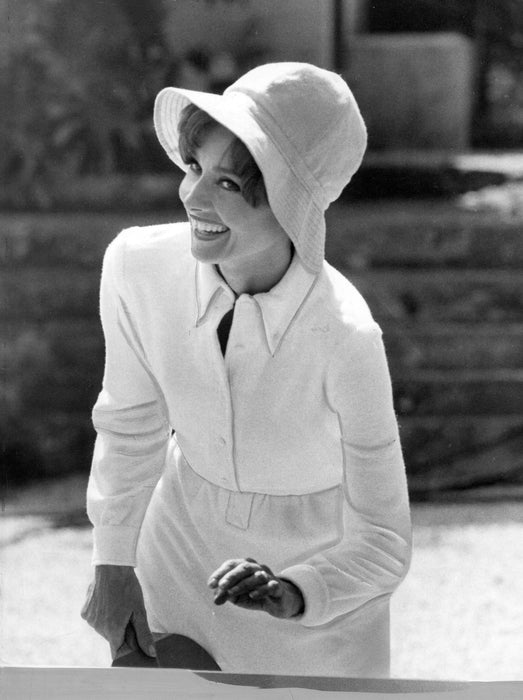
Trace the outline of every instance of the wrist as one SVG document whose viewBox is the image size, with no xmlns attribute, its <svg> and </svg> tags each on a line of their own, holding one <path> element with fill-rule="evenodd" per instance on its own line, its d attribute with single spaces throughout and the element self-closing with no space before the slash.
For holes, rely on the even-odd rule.
<svg viewBox="0 0 523 700">
<path fill-rule="evenodd" d="M 287 579 L 280 579 L 283 583 L 287 590 L 290 594 L 290 599 L 292 602 L 289 617 L 295 617 L 299 616 L 303 614 L 305 609 L 305 603 L 303 595 L 300 588 L 291 581 Z"/>
<path fill-rule="evenodd" d="M 103 564 L 99 564 L 95 566 L 95 578 L 98 579 L 102 578 L 118 579 L 122 580 L 134 575 L 134 567 L 125 565 Z"/>
</svg>

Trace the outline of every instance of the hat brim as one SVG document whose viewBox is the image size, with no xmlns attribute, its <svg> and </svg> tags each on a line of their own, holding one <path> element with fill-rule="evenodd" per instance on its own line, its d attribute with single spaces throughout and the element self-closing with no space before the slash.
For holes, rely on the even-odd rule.
<svg viewBox="0 0 523 700">
<path fill-rule="evenodd" d="M 156 98 L 154 110 L 154 123 L 158 139 L 169 157 L 182 170 L 187 171 L 188 167 L 183 161 L 179 149 L 179 122 L 183 109 L 191 102 L 233 133 L 244 143 L 262 172 L 270 207 L 280 224 L 289 236 L 305 266 L 313 272 L 318 272 L 323 262 L 323 244 L 325 237 L 325 207 L 315 201 L 313 184 L 307 181 L 307 174 L 299 171 L 299 161 L 293 162 L 292 155 L 283 153 L 276 145 L 276 139 L 271 138 L 271 129 L 276 125 L 260 124 L 260 111 L 247 94 L 233 91 L 222 95 L 171 87 L 162 90 Z M 314 236 L 303 237 L 304 228 L 314 231 Z"/>
</svg>

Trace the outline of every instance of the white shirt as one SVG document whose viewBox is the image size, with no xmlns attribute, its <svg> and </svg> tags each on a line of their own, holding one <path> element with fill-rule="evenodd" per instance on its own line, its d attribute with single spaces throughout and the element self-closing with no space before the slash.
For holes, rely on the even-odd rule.
<svg viewBox="0 0 523 700">
<path fill-rule="evenodd" d="M 150 497 L 163 471 L 172 428 L 187 464 L 204 480 L 230 492 L 284 496 L 316 494 L 343 484 L 342 531 L 340 541 L 324 550 L 318 543 L 313 554 L 278 573 L 301 588 L 306 603 L 300 622 L 308 626 L 320 625 L 357 609 L 370 600 L 391 594 L 407 571 L 410 553 L 410 524 L 405 473 L 392 400 L 391 384 L 380 331 L 362 297 L 343 276 L 325 262 L 319 276 L 305 270 L 296 255 L 283 279 L 269 293 L 239 296 L 236 305 L 225 358 L 221 354 L 216 328 L 223 315 L 234 303 L 233 293 L 212 265 L 199 263 L 191 256 L 189 224 L 173 224 L 125 230 L 109 246 L 104 261 L 101 291 L 101 315 L 106 341 L 106 365 L 102 390 L 93 411 L 93 422 L 98 433 L 88 491 L 88 513 L 94 525 L 94 563 L 134 565 L 137 540 Z"/>
</svg>

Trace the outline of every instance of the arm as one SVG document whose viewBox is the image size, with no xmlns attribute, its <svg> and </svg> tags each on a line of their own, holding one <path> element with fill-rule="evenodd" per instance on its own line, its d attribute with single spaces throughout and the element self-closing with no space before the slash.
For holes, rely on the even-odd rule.
<svg viewBox="0 0 523 700">
<path fill-rule="evenodd" d="M 109 247 L 105 255 L 101 281 L 100 310 L 106 346 L 105 369 L 102 390 L 93 409 L 93 421 L 97 434 L 87 494 L 87 510 L 94 527 L 93 564 L 135 565 L 135 551 L 141 524 L 153 490 L 163 470 L 167 443 L 170 432 L 163 396 L 149 368 L 126 304 L 126 287 L 124 273 L 125 240 L 121 235 Z"/>
<path fill-rule="evenodd" d="M 326 398 L 329 405 L 338 415 L 344 464 L 343 539 L 335 546 L 281 572 L 280 576 L 291 581 L 301 590 L 305 600 L 305 611 L 299 622 L 307 626 L 320 625 L 356 609 L 372 599 L 391 594 L 406 574 L 410 560 L 411 532 L 406 479 L 396 419 L 393 408 L 391 384 L 380 329 L 373 323 L 352 333 L 345 348 L 341 348 L 329 370 L 326 389 Z"/>
<path fill-rule="evenodd" d="M 93 562 L 96 566 L 94 579 L 89 588 L 81 616 L 109 642 L 113 658 L 129 649 L 141 648 L 146 654 L 154 655 L 151 633 L 148 627 L 141 588 L 134 571 L 136 546 L 142 521 L 153 490 L 163 469 L 167 442 L 170 432 L 162 395 L 150 371 L 126 306 L 125 297 L 126 293 L 123 259 L 124 253 L 122 235 L 109 246 L 104 259 L 101 286 L 101 317 L 106 343 L 106 359 L 103 387 L 93 411 L 93 423 L 98 432 L 87 494 L 87 510 L 94 527 L 94 543 Z"/>
</svg>

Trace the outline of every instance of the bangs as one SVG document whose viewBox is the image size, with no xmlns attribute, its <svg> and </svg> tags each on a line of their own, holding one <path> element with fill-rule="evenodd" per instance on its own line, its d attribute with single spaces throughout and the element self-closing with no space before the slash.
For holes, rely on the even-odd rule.
<svg viewBox="0 0 523 700">
<path fill-rule="evenodd" d="M 230 160 L 234 172 L 240 178 L 242 185 L 242 193 L 245 199 L 254 207 L 267 200 L 267 196 L 262 174 L 251 154 L 243 142 L 239 139 L 235 137 L 230 150 Z"/>
<path fill-rule="evenodd" d="M 191 103 L 182 110 L 178 126 L 179 134 L 179 148 L 180 154 L 184 163 L 188 164 L 195 158 L 196 152 L 201 146 L 206 135 L 211 128 L 218 123 L 205 112 Z"/>
<path fill-rule="evenodd" d="M 240 180 L 242 197 L 253 207 L 267 200 L 267 196 L 262 174 L 260 170 L 246 146 L 241 140 L 235 137 L 231 145 L 229 156 L 232 170 Z M 184 163 L 188 164 L 195 160 L 197 151 L 203 143 L 208 132 L 219 123 L 208 114 L 193 104 L 189 104 L 182 110 L 178 126 L 179 134 L 179 150 Z"/>
</svg>

